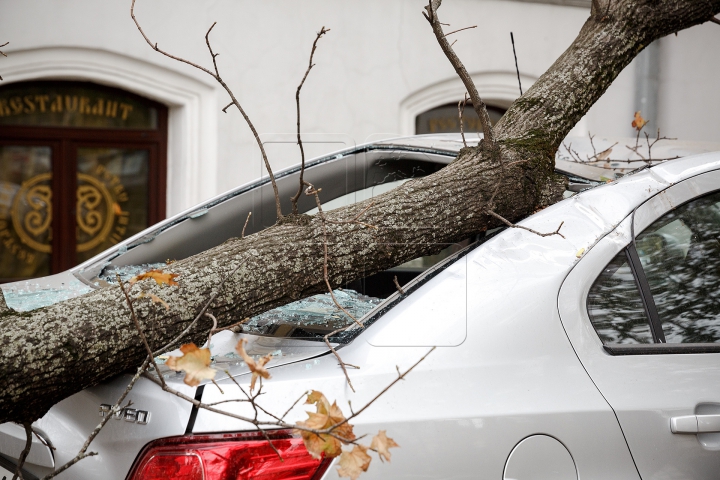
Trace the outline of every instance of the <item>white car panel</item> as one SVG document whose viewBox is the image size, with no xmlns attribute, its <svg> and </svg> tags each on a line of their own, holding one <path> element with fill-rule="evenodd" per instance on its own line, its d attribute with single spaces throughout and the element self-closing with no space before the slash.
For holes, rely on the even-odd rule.
<svg viewBox="0 0 720 480">
<path fill-rule="evenodd" d="M 608 356 L 589 320 L 585 303 L 588 290 L 607 262 L 631 240 L 630 214 L 637 208 L 638 229 L 685 197 L 720 184 L 720 172 L 704 173 L 720 167 L 720 154 L 708 154 L 670 162 L 586 192 L 549 207 L 519 223 L 540 232 L 554 232 L 562 221 L 561 235 L 541 237 L 522 229 L 506 229 L 421 283 L 338 352 L 346 363 L 362 366 L 348 371 L 357 392 L 351 391 L 332 353 L 299 355 L 290 363 L 270 362 L 273 379 L 266 381 L 260 403 L 268 412 L 283 412 L 310 388 L 319 389 L 346 412 L 360 408 L 397 377 L 396 365 L 403 371 L 427 353 L 430 345 L 440 345 L 420 365 L 354 420 L 358 436 L 384 430 L 401 445 L 388 464 L 376 460 L 363 478 L 497 478 L 532 471 L 532 464 L 553 457 L 557 475 L 573 476 L 567 458 L 556 442 L 570 455 L 577 478 L 612 479 L 669 478 L 684 475 L 711 478 L 720 470 L 720 434 L 672 434 L 670 416 L 720 415 L 720 354 Z M 191 425 L 193 433 L 254 430 L 249 424 L 200 409 L 193 424 L 190 404 L 162 391 L 146 379 L 140 379 L 127 399 L 152 413 L 148 425 L 112 419 L 90 448 L 99 452 L 57 477 L 63 479 L 124 478 L 142 447 L 156 438 L 184 434 Z M 115 402 L 130 378 L 124 375 L 63 400 L 36 424 L 54 443 L 56 466 L 72 458 L 99 420 L 99 405 Z M 200 392 L 205 403 L 241 398 L 232 380 L 218 377 L 224 393 L 209 383 Z M 246 401 L 221 404 L 227 411 L 251 417 L 256 413 Z M 429 136 L 416 139 L 416 144 L 443 144 L 449 149 L 458 147 L 457 140 Z M 288 422 L 306 419 L 302 403 L 289 412 Z M 245 367 L 230 372 L 243 385 L 250 381 Z M 27 469 L 40 476 L 51 469 L 28 463 Z M 184 228 L 210 220 L 211 214 L 188 220 Z M 223 348 L 235 343 L 241 335 L 225 334 Z M 191 397 L 199 392 L 179 383 L 178 388 Z M 93 261 L 122 253 L 118 250 L 105 252 Z M 330 468 L 325 478 L 338 479 L 336 468 Z M 694 175 L 694 183 L 670 185 Z"/>
<path fill-rule="evenodd" d="M 615 411 L 641 475 L 645 479 L 696 478 L 716 478 L 720 467 L 720 445 L 716 434 L 694 435 L 673 434 L 671 430 L 671 418 L 685 415 L 720 414 L 720 353 L 637 355 L 612 356 L 606 352 L 588 317 L 587 298 L 591 286 L 606 265 L 631 241 L 631 217 L 627 217 L 618 228 L 599 242 L 569 274 L 560 291 L 558 302 L 561 318 L 579 358 L 593 380 Z M 654 197 L 638 209 L 635 219 L 637 223 L 636 234 L 668 210 L 693 197 L 720 187 L 720 172 L 714 171 L 685 181 Z"/>
<path fill-rule="evenodd" d="M 559 321 L 554 293 L 575 260 L 574 250 L 566 248 L 558 254 L 557 243 L 565 240 L 548 237 L 536 242 L 532 234 L 519 230 L 507 230 L 468 254 L 468 307 L 467 340 L 458 346 L 438 348 L 402 382 L 391 389 L 357 419 L 357 434 L 373 434 L 379 429 L 385 430 L 401 445 L 389 465 L 372 465 L 365 478 L 502 478 L 506 459 L 518 442 L 529 435 L 544 434 L 560 439 L 574 456 L 579 474 L 592 478 L 639 478 L 614 415 L 577 360 Z M 272 370 L 273 377 L 266 385 L 268 394 L 263 398 L 263 407 L 271 411 L 284 411 L 309 388 L 317 388 L 347 411 L 348 400 L 357 410 L 396 377 L 396 364 L 403 370 L 427 352 L 427 347 L 375 347 L 364 341 L 402 317 L 391 315 L 392 310 L 349 345 L 339 350 L 344 361 L 361 366 L 361 370 L 348 370 L 357 393 L 351 392 L 333 355 Z M 248 428 L 241 423 L 200 410 L 193 431 L 206 432 Z M 444 279 L 439 275 L 428 281 L 423 297 L 413 293 L 401 303 L 444 302 L 443 291 L 431 287 Z M 513 265 L 522 265 L 522 274 L 509 276 L 502 283 L 483 264 L 514 269 Z M 203 393 L 203 402 L 215 402 L 227 398 L 211 385 Z M 227 403 L 228 411 L 253 415 L 248 405 Z M 304 408 L 299 405 L 287 418 L 292 421 L 305 420 Z M 417 323 L 427 325 L 444 321 L 428 311 L 431 321 L 419 317 Z M 338 478 L 333 469 L 327 478 Z M 242 384 L 248 377 L 239 377 Z"/>
</svg>

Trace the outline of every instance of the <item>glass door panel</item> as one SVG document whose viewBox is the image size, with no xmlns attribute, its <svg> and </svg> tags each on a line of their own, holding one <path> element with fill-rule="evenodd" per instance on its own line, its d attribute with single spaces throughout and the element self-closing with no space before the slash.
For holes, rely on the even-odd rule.
<svg viewBox="0 0 720 480">
<path fill-rule="evenodd" d="M 76 245 L 76 259 L 78 263 L 84 262 L 113 245 L 149 227 L 149 188 L 150 150 L 133 148 L 79 147 L 77 151 Z"/>
<path fill-rule="evenodd" d="M 52 148 L 48 146 L 0 145 L 0 279 L 9 280 L 48 275 L 51 269 L 52 215 Z"/>
</svg>

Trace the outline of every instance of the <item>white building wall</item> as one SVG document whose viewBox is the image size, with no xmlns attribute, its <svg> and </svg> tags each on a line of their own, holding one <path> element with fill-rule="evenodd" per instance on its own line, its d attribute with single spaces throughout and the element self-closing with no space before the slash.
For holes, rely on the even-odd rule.
<svg viewBox="0 0 720 480">
<path fill-rule="evenodd" d="M 314 68 L 302 91 L 302 123 L 309 156 L 389 136 L 412 133 L 413 118 L 419 109 L 460 99 L 463 88 L 440 50 L 422 13 L 424 0 L 372 0 L 339 2 L 330 0 L 266 0 L 258 3 L 245 0 L 192 1 L 188 0 L 137 0 L 136 14 L 147 35 L 162 48 L 208 67 L 212 64 L 203 38 L 210 24 L 217 21 L 211 37 L 223 78 L 233 89 L 267 145 L 271 162 L 277 170 L 299 162 L 299 154 L 292 140 L 295 129 L 295 89 L 306 68 L 311 44 L 321 25 L 332 31 L 319 42 Z M 0 0 L 0 43 L 11 41 L 5 51 L 10 57 L 0 59 L 0 73 L 7 83 L 29 78 L 17 74 L 29 53 L 51 60 L 59 51 L 94 52 L 98 62 L 125 74 L 97 76 L 96 81 L 124 88 L 169 104 L 171 113 L 169 163 L 168 214 L 173 214 L 205 198 L 256 178 L 262 174 L 258 148 L 238 111 L 220 112 L 228 102 L 226 94 L 205 74 L 155 53 L 143 40 L 129 17 L 130 2 L 117 0 Z M 509 102 L 517 92 L 509 31 L 514 31 L 523 88 L 542 74 L 572 41 L 588 15 L 588 8 L 537 3 L 493 0 L 445 0 L 441 11 L 443 20 L 453 29 L 478 24 L 478 28 L 452 35 L 458 40 L 454 47 L 480 86 L 480 94 L 490 101 Z M 660 41 L 659 123 L 665 135 L 695 140 L 720 141 L 720 99 L 713 80 L 720 75 L 720 26 L 706 24 Z M 631 64 L 576 129 L 578 133 L 589 130 L 600 135 L 629 136 L 634 104 L 634 76 Z M 93 79 L 93 72 L 55 72 L 52 77 Z M 159 94 L 172 88 L 189 89 L 185 97 Z M 133 67 L 146 81 L 122 80 Z M 38 70 L 36 78 L 48 77 Z"/>
</svg>

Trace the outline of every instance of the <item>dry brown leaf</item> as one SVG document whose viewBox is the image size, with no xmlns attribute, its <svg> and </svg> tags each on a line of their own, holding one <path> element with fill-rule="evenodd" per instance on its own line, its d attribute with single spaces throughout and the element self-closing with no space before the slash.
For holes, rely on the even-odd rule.
<svg viewBox="0 0 720 480">
<path fill-rule="evenodd" d="M 344 451 L 341 455 L 338 464 L 338 475 L 341 477 L 349 477 L 351 480 L 355 480 L 359 477 L 361 473 L 367 471 L 372 459 L 367 453 L 367 447 L 360 445 L 355 445 L 351 452 Z"/>
<path fill-rule="evenodd" d="M 325 430 L 338 425 L 332 432 L 336 436 L 349 441 L 354 440 L 353 426 L 348 422 L 335 402 L 331 406 L 324 395 L 318 391 L 312 391 L 308 396 L 305 404 L 315 404 L 317 412 L 307 412 L 309 418 L 303 422 L 298 422 L 299 426 L 315 430 Z M 342 454 L 342 442 L 334 436 L 327 434 L 319 434 L 302 430 L 296 430 L 296 434 L 300 434 L 309 453 L 315 458 L 320 458 L 323 454 L 330 459 Z"/>
<path fill-rule="evenodd" d="M 379 430 L 379 433 L 375 436 L 374 436 L 370 445 L 371 449 L 377 452 L 381 461 L 386 460 L 390 463 L 391 455 L 388 448 L 395 448 L 400 446 L 392 439 L 386 436 L 386 430 Z"/>
<path fill-rule="evenodd" d="M 636 111 L 634 115 L 634 119 L 632 123 L 632 127 L 639 131 L 643 128 L 646 123 L 647 125 L 647 120 L 642 117 L 640 111 Z"/>
<path fill-rule="evenodd" d="M 597 155 L 597 160 L 601 161 L 607 159 L 610 155 L 612 151 L 612 148 L 609 148 L 601 152 Z"/>
<path fill-rule="evenodd" d="M 211 351 L 207 348 L 199 348 L 193 343 L 181 345 L 180 349 L 183 354 L 182 357 L 171 356 L 167 359 L 166 364 L 169 368 L 175 371 L 186 371 L 184 383 L 190 386 L 197 386 L 202 380 L 214 378 L 216 371 L 209 367 L 211 360 Z"/>
<path fill-rule="evenodd" d="M 146 279 L 151 279 L 155 280 L 158 285 L 166 284 L 171 286 L 179 284 L 174 280 L 180 274 L 169 273 L 165 273 L 161 270 L 157 269 L 153 269 L 141 274 L 134 277 L 129 280 L 129 284 L 132 285 L 137 282 Z"/>
<path fill-rule="evenodd" d="M 268 379 L 271 377 L 264 365 L 268 363 L 272 358 L 272 354 L 267 354 L 266 356 L 262 357 L 256 361 L 248 355 L 244 348 L 244 344 L 248 341 L 243 338 L 236 344 L 236 350 L 248 367 L 252 374 L 250 386 L 250 391 L 254 390 L 255 383 L 258 377 Z"/>
<path fill-rule="evenodd" d="M 162 304 L 168 311 L 170 309 L 169 305 L 163 300 L 161 298 L 154 294 L 146 294 L 146 292 L 141 292 L 138 298 L 149 298 L 151 299 L 153 303 L 158 303 Z"/>
</svg>

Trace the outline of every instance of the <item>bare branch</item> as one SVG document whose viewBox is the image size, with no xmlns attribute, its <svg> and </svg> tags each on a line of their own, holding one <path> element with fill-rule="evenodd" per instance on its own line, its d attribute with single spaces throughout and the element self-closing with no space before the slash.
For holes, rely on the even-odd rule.
<svg viewBox="0 0 720 480">
<path fill-rule="evenodd" d="M 305 182 L 308 187 L 306 190 L 306 195 L 311 195 L 315 197 L 319 215 L 321 219 L 321 224 L 323 229 L 324 263 L 323 269 L 324 279 L 329 292 L 333 301 L 338 308 L 342 311 L 358 325 L 362 327 L 362 324 L 348 311 L 338 302 L 333 292 L 333 290 L 329 280 L 328 267 L 328 250 L 326 221 L 320 200 L 319 199 L 319 190 L 315 188 L 311 183 Z"/>
<path fill-rule="evenodd" d="M 244 238 L 246 229 L 250 218 L 252 214 L 252 212 L 250 211 L 247 216 L 246 220 L 241 233 L 241 238 Z"/>
<path fill-rule="evenodd" d="M 208 334 L 208 338 L 207 343 L 209 348 L 212 338 L 213 334 L 216 332 L 217 328 L 217 318 L 209 312 L 205 312 L 204 316 L 205 315 L 213 321 L 213 326 L 210 330 Z"/>
<path fill-rule="evenodd" d="M 275 194 L 277 220 L 280 221 L 283 217 L 277 184 L 262 142 L 252 122 L 229 87 L 220 76 L 215 58 L 220 54 L 215 54 L 212 49 L 209 40 L 209 35 L 215 24 L 212 25 L 205 36 L 206 43 L 211 55 L 215 72 L 183 58 L 175 56 L 159 48 L 156 43 L 153 44 L 142 29 L 134 14 L 135 0 L 132 0 L 130 12 L 133 21 L 141 34 L 148 44 L 156 51 L 174 60 L 187 64 L 204 72 L 211 76 L 223 87 L 230 97 L 232 102 L 240 112 L 248 126 L 253 134 L 258 145 Z M 226 107 L 222 110 L 226 113 Z"/>
<path fill-rule="evenodd" d="M 510 32 L 511 41 L 513 50 L 514 60 L 515 60 L 516 72 L 519 86 L 520 96 L 524 95 L 523 94 L 521 82 L 520 78 L 519 69 L 516 52 L 515 47 L 513 32 Z"/>
<path fill-rule="evenodd" d="M 401 295 L 404 295 L 405 293 L 405 292 L 398 282 L 397 275 L 395 275 L 393 279 L 394 284 L 396 288 Z"/>
<path fill-rule="evenodd" d="M 460 131 L 464 147 L 468 147 L 465 137 L 464 133 L 463 120 L 463 113 L 468 99 L 466 91 L 463 100 L 458 102 L 458 115 L 459 119 Z"/>
<path fill-rule="evenodd" d="M 709 21 L 716 24 L 720 25 L 720 19 L 719 19 L 715 17 L 711 17 Z"/>
<path fill-rule="evenodd" d="M 1 45 L 0 44 L 0 48 L 7 46 L 10 43 L 8 42 L 5 43 Z M 4 52 L 0 50 L 0 55 L 4 56 L 2 57 L 7 57 L 7 56 Z M 0 81 L 4 80 L 3 79 L 1 75 L 0 77 Z"/>
<path fill-rule="evenodd" d="M 289 413 L 309 392 L 307 391 L 306 391 L 292 404 L 280 418 L 281 420 L 285 418 Z"/>
<path fill-rule="evenodd" d="M 348 422 L 359 415 L 398 382 L 404 379 L 408 374 L 431 354 L 437 347 L 434 346 L 422 357 L 404 372 L 400 373 L 398 368 L 398 377 L 389 384 L 374 397 L 356 412 L 352 413 L 347 419 L 331 427 L 331 430 L 336 428 Z"/>
<path fill-rule="evenodd" d="M 116 274 L 117 280 L 128 305 L 130 310 L 132 319 L 144 345 L 148 354 L 148 357 L 160 379 L 164 384 L 164 379 L 160 373 L 160 370 L 156 364 L 154 355 L 135 313 L 132 303 L 119 274 Z"/>
<path fill-rule="evenodd" d="M 13 478 L 13 480 L 19 479 L 23 480 L 22 469 L 26 459 L 32 446 L 32 438 L 33 434 L 32 427 L 30 423 L 24 423 L 23 426 L 25 430 L 26 436 L 26 443 L 24 448 L 22 451 L 17 464 Z"/>
<path fill-rule="evenodd" d="M 478 26 L 476 25 L 472 26 L 466 27 L 459 29 L 455 30 L 445 34 L 443 35 L 446 37 L 453 34 L 464 30 L 476 28 Z"/>
<path fill-rule="evenodd" d="M 299 176 L 299 187 L 297 193 L 291 198 L 292 208 L 292 214 L 298 214 L 297 203 L 304 187 L 304 180 L 305 158 L 304 150 L 301 138 L 300 121 L 300 92 L 303 85 L 314 65 L 312 62 L 313 58 L 319 39 L 326 33 L 330 31 L 323 26 L 317 34 L 312 46 L 308 66 L 302 79 L 296 90 L 297 125 L 297 141 L 301 155 L 301 168 Z"/>
<path fill-rule="evenodd" d="M 120 411 L 120 406 L 133 387 L 136 382 L 139 378 L 146 370 L 149 364 L 149 358 L 147 358 L 139 368 L 126 388 L 119 398 L 113 405 L 102 420 L 91 433 L 88 437 L 78 453 L 75 457 L 54 471 L 43 478 L 42 480 L 49 480 L 67 469 L 84 458 L 96 455 L 96 452 L 92 452 L 86 453 L 91 443 L 100 432 L 109 420 L 111 418 Z M 128 406 L 131 404 L 128 401 Z"/>
<path fill-rule="evenodd" d="M 480 120 L 484 136 L 484 143 L 488 148 L 493 149 L 495 145 L 494 138 L 486 105 L 481 99 L 472 79 L 462 63 L 452 49 L 452 46 L 448 43 L 437 14 L 437 10 L 441 2 L 430 0 L 423 14 L 430 24 L 441 48 L 452 65 L 465 86 L 472 100 L 474 108 Z"/>
<path fill-rule="evenodd" d="M 565 238 L 560 232 L 560 230 L 565 221 L 561 222 L 556 231 L 547 233 L 542 233 L 524 226 L 520 225 L 514 224 L 509 221 L 492 210 L 487 209 L 487 213 L 496 218 L 502 222 L 507 226 L 513 228 L 517 228 L 525 230 L 542 237 L 545 237 L 554 235 L 558 235 L 564 239 Z"/>
</svg>

